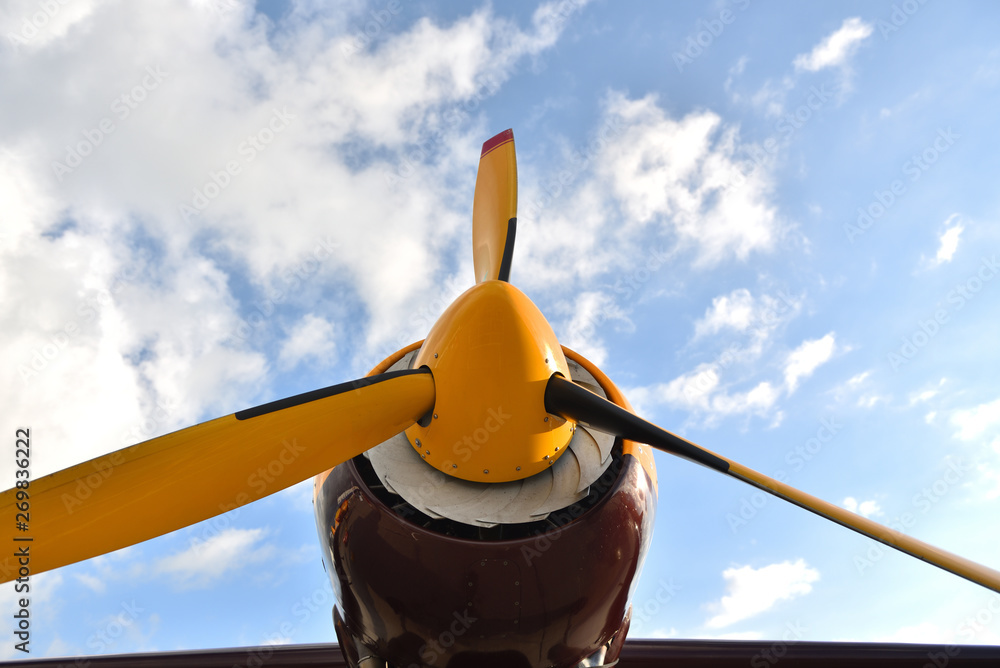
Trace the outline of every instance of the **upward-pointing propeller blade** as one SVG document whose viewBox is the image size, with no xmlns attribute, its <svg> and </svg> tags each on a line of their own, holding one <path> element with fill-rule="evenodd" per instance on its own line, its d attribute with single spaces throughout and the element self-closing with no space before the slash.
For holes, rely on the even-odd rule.
<svg viewBox="0 0 1000 668">
<path fill-rule="evenodd" d="M 815 497 L 700 447 L 649 422 L 562 377 L 553 375 L 548 382 L 545 394 L 546 410 L 550 413 L 629 440 L 637 441 L 696 462 L 740 480 L 889 546 L 1000 593 L 1000 572 L 928 544 Z"/>
<path fill-rule="evenodd" d="M 385 373 L 276 401 L 161 436 L 69 468 L 31 482 L 27 489 L 11 489 L 0 494 L 1 540 L 10 548 L 7 555 L 19 548 L 28 550 L 31 575 L 129 546 L 209 518 L 281 490 L 342 463 L 404 430 L 432 409 L 435 397 L 433 377 L 425 369 Z M 7 556 L 0 563 L 0 581 L 7 582 L 19 576 L 18 558 Z M 22 528 L 15 523 L 15 513 L 26 511 L 26 517 Z"/>
<path fill-rule="evenodd" d="M 474 196 L 473 225 L 473 244 L 474 266 L 477 283 L 489 280 L 509 281 L 516 226 L 517 190 L 517 173 L 513 134 L 509 128 L 485 142 L 482 150 Z"/>
</svg>

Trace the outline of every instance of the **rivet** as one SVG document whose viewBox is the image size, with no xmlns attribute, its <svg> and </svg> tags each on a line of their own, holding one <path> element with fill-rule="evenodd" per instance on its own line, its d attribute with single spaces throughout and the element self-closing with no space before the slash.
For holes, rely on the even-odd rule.
<svg viewBox="0 0 1000 668">
<path fill-rule="evenodd" d="M 558 452 L 559 451 L 559 447 L 557 445 L 555 448 L 555 452 Z M 429 455 L 429 452 L 428 453 Z"/>
<path fill-rule="evenodd" d="M 421 442 L 419 438 L 417 439 L 415 439 L 415 445 L 419 447 L 421 446 Z"/>
<path fill-rule="evenodd" d="M 438 353 L 434 353 L 434 358 L 438 358 Z"/>
<path fill-rule="evenodd" d="M 488 469 L 484 469 L 483 472 L 484 474 L 488 474 L 489 472 L 489 470 Z"/>
<path fill-rule="evenodd" d="M 426 455 L 425 454 L 421 454 L 421 458 L 424 459 L 426 459 Z"/>
<path fill-rule="evenodd" d="M 425 450 L 425 454 L 429 455 L 430 454 L 429 450 Z"/>
<path fill-rule="evenodd" d="M 549 421 L 549 417 L 547 416 L 543 418 L 544 423 Z"/>
<path fill-rule="evenodd" d="M 433 416 L 434 419 L 438 419 L 438 414 L 436 413 L 434 413 Z"/>
<path fill-rule="evenodd" d="M 545 358 L 544 361 L 545 364 L 548 364 L 549 361 L 548 358 Z"/>
<path fill-rule="evenodd" d="M 503 563 L 504 566 L 507 566 L 508 564 L 507 560 L 506 562 L 505 560 Z"/>
<path fill-rule="evenodd" d="M 521 470 L 521 466 L 517 466 L 516 469 L 516 471 L 520 471 Z"/>
<path fill-rule="evenodd" d="M 457 469 L 457 464 L 452 464 L 452 468 L 455 469 Z"/>
<path fill-rule="evenodd" d="M 519 581 L 515 581 L 515 586 L 519 586 Z"/>
<path fill-rule="evenodd" d="M 544 459 L 548 460 L 549 459 L 549 455 L 545 455 L 544 458 Z"/>
<path fill-rule="evenodd" d="M 515 606 L 519 606 L 519 601 L 515 601 L 514 604 Z"/>
<path fill-rule="evenodd" d="M 468 586 L 471 586 L 469 587 L 473 586 L 473 584 L 470 580 L 470 582 L 468 582 Z"/>
</svg>

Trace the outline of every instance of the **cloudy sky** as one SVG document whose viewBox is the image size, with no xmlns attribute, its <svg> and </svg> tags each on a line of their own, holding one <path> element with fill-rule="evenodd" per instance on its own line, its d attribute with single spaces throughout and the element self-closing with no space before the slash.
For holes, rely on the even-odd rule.
<svg viewBox="0 0 1000 668">
<path fill-rule="evenodd" d="M 998 206 L 1000 56 L 995 29 L 1000 9 L 986 2 L 688 3 L 672 7 L 576 0 L 479 4 L 403 0 L 338 3 L 337 10 L 311 0 L 6 0 L 0 9 L 0 434 L 30 426 L 34 477 L 159 434 L 259 403 L 363 375 L 388 353 L 424 336 L 441 310 L 473 282 L 470 243 L 472 197 L 480 144 L 508 126 L 515 130 L 520 184 L 518 239 L 511 279 L 539 305 L 563 342 L 601 365 L 647 417 L 742 463 L 969 558 L 1000 569 L 1000 385 L 1000 284 Z M 632 636 L 1000 642 L 1000 597 L 688 462 L 658 457 L 660 493 L 655 539 L 635 595 Z M 308 482 L 231 514 L 119 552 L 33 578 L 33 656 L 330 641 L 332 596 L 320 563 Z M 0 609 L 13 611 L 13 590 L 5 585 Z M 2 459 L 0 477 L 12 485 L 13 462 Z M 8 639 L 0 656 L 17 655 Z"/>
</svg>

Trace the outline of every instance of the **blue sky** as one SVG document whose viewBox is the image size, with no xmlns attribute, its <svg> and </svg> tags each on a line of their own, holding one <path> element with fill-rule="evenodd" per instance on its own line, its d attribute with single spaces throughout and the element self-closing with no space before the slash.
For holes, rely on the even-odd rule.
<svg viewBox="0 0 1000 668">
<path fill-rule="evenodd" d="M 996 381 L 1000 303 L 996 109 L 1000 106 L 1000 49 L 995 40 L 996 6 L 974 2 L 703 3 L 517 2 L 513 3 L 349 2 L 334 10 L 313 2 L 6 2 L 0 12 L 0 296 L 2 434 L 30 425 L 36 477 L 146 438 L 265 401 L 362 375 L 390 352 L 422 337 L 445 306 L 472 283 L 470 243 L 472 193 L 481 142 L 513 127 L 519 160 L 519 225 L 512 279 L 547 315 L 561 341 L 599 363 L 649 419 L 740 462 L 968 558 L 1000 569 L 1000 389 Z M 660 496 L 654 541 L 635 594 L 632 636 L 1000 642 L 1000 597 L 688 462 L 658 456 Z M 120 552 L 35 577 L 33 656 L 332 641 L 331 592 L 321 565 L 307 482 L 233 513 Z M 3 461 L 0 478 L 13 481 L 12 464 Z M 15 606 L 7 585 L 2 610 Z"/>
</svg>

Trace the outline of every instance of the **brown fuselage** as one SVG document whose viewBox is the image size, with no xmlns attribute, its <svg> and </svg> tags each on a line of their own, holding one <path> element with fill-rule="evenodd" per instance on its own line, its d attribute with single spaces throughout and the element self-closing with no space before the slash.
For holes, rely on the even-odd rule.
<svg viewBox="0 0 1000 668">
<path fill-rule="evenodd" d="M 630 595 L 650 541 L 656 502 L 655 487 L 637 458 L 623 452 L 618 443 L 613 464 L 582 502 L 552 514 L 548 521 L 482 530 L 421 515 L 381 487 L 363 457 L 347 462 L 317 480 L 316 513 L 326 567 L 337 596 L 336 622 L 339 641 L 350 663 L 367 651 L 398 667 L 423 666 L 530 667 L 573 666 L 607 646 L 606 662 L 615 660 L 627 630 Z"/>
</svg>

